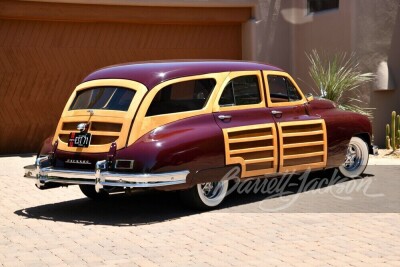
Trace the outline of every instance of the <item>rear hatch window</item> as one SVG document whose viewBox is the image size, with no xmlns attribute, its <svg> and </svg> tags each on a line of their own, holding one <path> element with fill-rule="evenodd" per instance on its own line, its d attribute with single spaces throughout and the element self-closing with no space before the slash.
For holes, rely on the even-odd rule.
<svg viewBox="0 0 400 267">
<path fill-rule="evenodd" d="M 121 87 L 114 87 L 110 86 L 108 87 L 98 87 L 82 90 L 77 92 L 76 96 L 72 104 L 68 110 L 92 109 L 105 110 L 128 111 L 130 105 L 135 94 L 135 91 L 133 90 Z"/>
</svg>

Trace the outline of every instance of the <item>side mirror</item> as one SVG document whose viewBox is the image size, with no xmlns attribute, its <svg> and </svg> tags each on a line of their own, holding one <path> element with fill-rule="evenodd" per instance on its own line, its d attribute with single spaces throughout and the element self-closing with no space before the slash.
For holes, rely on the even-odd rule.
<svg viewBox="0 0 400 267">
<path fill-rule="evenodd" d="M 305 95 L 306 98 L 309 103 L 311 101 L 314 100 L 314 97 L 312 93 L 309 93 Z"/>
</svg>

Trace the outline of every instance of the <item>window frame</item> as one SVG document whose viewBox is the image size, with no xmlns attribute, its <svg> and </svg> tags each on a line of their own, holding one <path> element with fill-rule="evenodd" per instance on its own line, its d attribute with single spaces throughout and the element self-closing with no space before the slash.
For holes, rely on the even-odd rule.
<svg viewBox="0 0 400 267">
<path fill-rule="evenodd" d="M 119 86 L 96 86 L 98 87 L 93 87 L 82 89 L 76 91 L 75 97 L 69 107 L 69 111 L 82 110 L 93 110 L 98 111 L 102 110 L 115 111 L 121 111 L 126 112 L 130 109 L 129 108 L 132 103 L 137 91 L 130 88 Z M 79 96 L 86 91 L 92 90 L 93 94 L 93 90 L 100 89 L 104 89 L 112 88 L 117 89 L 122 89 L 124 90 L 133 92 L 133 95 L 131 100 L 127 108 L 128 109 L 108 109 L 88 107 L 84 108 L 72 108 L 73 106 L 77 101 Z M 113 96 L 111 96 L 108 100 L 109 103 L 111 101 Z"/>
<path fill-rule="evenodd" d="M 63 110 L 62 116 L 84 116 L 88 115 L 88 109 L 69 110 L 76 96 L 79 91 L 96 87 L 111 86 L 122 87 L 136 91 L 135 95 L 128 110 L 127 111 L 113 110 L 94 110 L 96 116 L 110 116 L 110 113 L 117 117 L 121 117 L 129 116 L 135 112 L 139 107 L 141 101 L 147 91 L 147 87 L 142 84 L 135 81 L 126 80 L 122 79 L 100 79 L 98 80 L 88 81 L 78 85 L 73 92 L 69 98 Z"/>
<path fill-rule="evenodd" d="M 268 107 L 275 107 L 290 106 L 294 106 L 303 104 L 307 102 L 305 97 L 304 95 L 297 84 L 292 77 L 288 74 L 284 72 L 278 71 L 263 71 L 264 81 L 265 82 L 266 94 L 267 103 Z M 271 101 L 269 86 L 268 81 L 268 77 L 269 75 L 274 76 L 281 76 L 289 80 L 293 85 L 299 95 L 300 95 L 301 99 L 296 101 L 280 102 L 275 102 L 275 103 Z"/>
<path fill-rule="evenodd" d="M 259 71 L 238 71 L 230 72 L 228 76 L 220 87 L 217 95 L 214 102 L 213 108 L 213 112 L 220 112 L 236 110 L 243 110 L 248 109 L 261 108 L 266 107 L 264 91 L 265 91 L 263 81 L 262 73 L 258 70 Z M 242 105 L 238 105 L 220 106 L 219 101 L 222 95 L 225 88 L 232 79 L 242 76 L 256 76 L 258 80 L 259 89 L 260 97 L 260 103 L 254 104 Z"/>
<path fill-rule="evenodd" d="M 191 112 L 201 111 L 205 109 L 209 103 L 211 96 L 216 89 L 217 91 L 217 80 L 213 77 L 207 77 L 209 78 L 201 77 L 203 78 L 199 78 L 195 79 L 195 78 L 176 81 L 177 82 L 169 83 L 165 84 L 165 86 L 157 89 L 157 93 L 153 96 L 151 100 L 145 115 L 145 117 L 152 117 L 168 115 L 173 116 L 176 114 Z M 205 100 L 202 108 L 182 111 L 173 112 L 163 113 L 152 115 L 146 115 L 149 110 L 154 100 L 160 92 L 169 86 L 172 86 L 176 84 L 183 83 L 191 81 L 198 81 L 200 80 L 213 80 L 215 84 Z M 172 95 L 172 91 L 171 89 L 171 93 Z M 194 99 L 189 99 L 192 100 Z"/>
<path fill-rule="evenodd" d="M 150 131 L 169 123 L 179 120 L 199 115 L 208 114 L 212 112 L 212 106 L 215 101 L 217 93 L 221 87 L 221 85 L 229 74 L 229 72 L 220 72 L 218 73 L 211 73 L 177 78 L 165 81 L 157 85 L 153 88 L 149 90 L 142 103 L 133 122 L 132 130 L 129 138 L 128 145 L 130 145 L 139 138 Z M 202 109 L 169 114 L 165 114 L 148 117 L 145 116 L 148 109 L 157 93 L 165 87 L 171 84 L 196 79 L 206 79 L 209 78 L 213 78 L 216 82 L 214 89 L 211 93 L 206 104 Z"/>
</svg>

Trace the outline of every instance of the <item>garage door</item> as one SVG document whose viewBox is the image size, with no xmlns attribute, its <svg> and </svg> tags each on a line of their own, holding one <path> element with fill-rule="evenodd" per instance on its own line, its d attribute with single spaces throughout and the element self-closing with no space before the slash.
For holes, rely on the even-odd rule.
<svg viewBox="0 0 400 267">
<path fill-rule="evenodd" d="M 199 58 L 241 59 L 241 25 L 237 17 L 228 19 L 235 12 L 241 15 L 240 20 L 245 20 L 250 14 L 248 9 L 225 10 L 212 8 L 200 10 L 193 8 L 184 8 L 172 9 L 162 12 L 163 8 L 147 9 L 146 14 L 142 7 L 114 7 L 86 5 L 35 3 L 23 3 L 30 6 L 19 7 L 12 3 L 0 7 L 0 92 L 0 154 L 10 153 L 35 152 L 44 138 L 52 134 L 67 99 L 74 88 L 89 72 L 104 66 L 133 61 Z M 217 16 L 218 12 L 227 18 L 221 21 L 221 16 Z M 58 8 L 53 13 L 50 8 Z M 193 16 L 187 13 L 192 12 Z"/>
</svg>

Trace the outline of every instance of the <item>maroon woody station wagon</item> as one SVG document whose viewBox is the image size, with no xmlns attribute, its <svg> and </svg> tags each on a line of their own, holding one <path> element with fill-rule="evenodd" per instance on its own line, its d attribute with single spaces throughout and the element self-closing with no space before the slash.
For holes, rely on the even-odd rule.
<svg viewBox="0 0 400 267">
<path fill-rule="evenodd" d="M 36 186 L 41 189 L 78 184 L 85 195 L 93 199 L 103 199 L 113 192 L 133 190 L 137 188 L 153 188 L 161 190 L 180 190 L 183 199 L 187 204 L 204 209 L 218 206 L 226 196 L 229 179 L 278 176 L 288 172 L 302 173 L 306 170 L 318 170 L 338 167 L 341 173 L 348 177 L 356 177 L 363 173 L 367 165 L 369 154 L 376 152 L 376 147 L 371 145 L 371 124 L 365 116 L 337 109 L 334 103 L 327 100 L 305 97 L 290 75 L 276 67 L 257 63 L 234 61 L 187 61 L 183 62 L 154 62 L 119 65 L 98 70 L 88 76 L 74 91 L 66 105 L 54 135 L 45 141 L 37 157 L 36 164 L 25 167 L 25 177 L 36 179 Z M 237 175 L 229 175 L 233 169 L 238 170 Z"/>
</svg>

